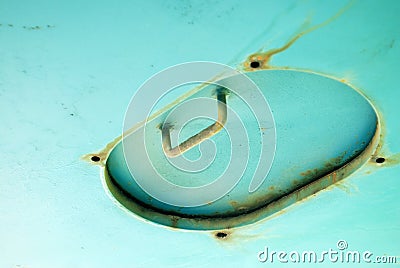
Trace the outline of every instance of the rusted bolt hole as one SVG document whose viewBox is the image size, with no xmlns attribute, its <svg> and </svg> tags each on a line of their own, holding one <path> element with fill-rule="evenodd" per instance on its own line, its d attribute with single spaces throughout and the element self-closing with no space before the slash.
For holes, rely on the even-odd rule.
<svg viewBox="0 0 400 268">
<path fill-rule="evenodd" d="M 226 238 L 228 235 L 227 233 L 223 232 L 219 232 L 215 234 L 216 237 L 222 239 Z"/>
<path fill-rule="evenodd" d="M 252 68 L 256 68 L 260 67 L 260 62 L 256 61 L 254 61 L 250 63 L 250 67 Z"/>
<path fill-rule="evenodd" d="M 98 156 L 92 156 L 91 159 L 93 162 L 96 162 L 100 161 L 100 157 Z"/>
<path fill-rule="evenodd" d="M 375 159 L 375 162 L 379 164 L 381 164 L 385 162 L 385 158 L 381 157 L 379 157 Z"/>
</svg>

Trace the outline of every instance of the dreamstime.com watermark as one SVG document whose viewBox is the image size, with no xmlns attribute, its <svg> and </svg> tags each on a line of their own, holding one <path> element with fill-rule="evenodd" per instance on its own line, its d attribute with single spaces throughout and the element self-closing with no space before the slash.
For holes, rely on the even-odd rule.
<svg viewBox="0 0 400 268">
<path fill-rule="evenodd" d="M 371 263 L 394 264 L 399 262 L 396 256 L 376 256 L 370 251 L 348 250 L 348 243 L 344 240 L 339 240 L 336 245 L 336 249 L 329 248 L 329 249 L 318 252 L 313 250 L 299 251 L 294 250 L 289 252 L 285 251 L 277 251 L 271 250 L 266 246 L 263 250 L 258 252 L 257 257 L 259 262 L 266 263 L 322 263 L 326 262 L 337 263 Z"/>
<path fill-rule="evenodd" d="M 155 199 L 166 204 L 178 207 L 196 207 L 211 203 L 227 195 L 242 179 L 249 193 L 256 191 L 263 183 L 269 172 L 275 155 L 276 143 L 275 123 L 268 102 L 256 83 L 245 74 L 229 66 L 212 62 L 189 62 L 170 67 L 152 76 L 136 91 L 129 104 L 125 116 L 122 142 L 125 161 L 130 173 L 142 190 Z M 184 140 L 178 139 L 185 127 L 206 119 L 215 123 L 201 130 L 195 131 Z M 201 156 L 194 160 L 187 159 L 183 152 L 195 147 L 199 149 Z M 172 178 L 181 178 L 182 182 L 197 181 L 200 177 L 207 178 L 208 182 L 201 185 L 188 186 Z M 219 146 L 211 137 L 220 132 L 225 134 L 224 147 Z M 176 90 L 184 86 L 191 86 L 191 90 L 178 98 L 174 94 Z M 255 130 L 249 131 L 249 118 L 251 118 L 252 126 Z M 166 102 L 171 96 L 175 96 L 175 102 Z M 224 158 L 216 161 L 218 155 L 224 154 Z M 247 165 L 251 158 L 252 165 Z"/>
</svg>

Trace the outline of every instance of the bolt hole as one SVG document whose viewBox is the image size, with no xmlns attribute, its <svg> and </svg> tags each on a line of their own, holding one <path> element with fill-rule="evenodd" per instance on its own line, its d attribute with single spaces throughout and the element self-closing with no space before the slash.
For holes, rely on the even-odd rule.
<svg viewBox="0 0 400 268">
<path fill-rule="evenodd" d="M 220 239 L 226 238 L 228 234 L 224 232 L 218 232 L 218 234 L 217 232 L 215 236 L 218 238 L 222 238 Z"/>
<path fill-rule="evenodd" d="M 100 161 L 100 157 L 98 156 L 92 156 L 91 159 L 93 162 L 96 162 Z"/>
<path fill-rule="evenodd" d="M 377 158 L 375 160 L 376 163 L 380 164 L 385 162 L 385 158 L 381 157 Z"/>
<path fill-rule="evenodd" d="M 256 61 L 254 61 L 250 63 L 250 65 L 252 68 L 256 68 L 260 67 L 260 62 Z"/>
</svg>

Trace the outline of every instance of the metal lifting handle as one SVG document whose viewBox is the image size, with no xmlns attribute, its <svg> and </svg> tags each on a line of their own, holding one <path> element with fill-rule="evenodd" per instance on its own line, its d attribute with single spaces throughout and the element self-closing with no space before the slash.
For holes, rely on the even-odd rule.
<svg viewBox="0 0 400 268">
<path fill-rule="evenodd" d="M 204 129 L 200 132 L 191 137 L 177 146 L 171 149 L 170 129 L 173 127 L 167 124 L 166 124 L 161 127 L 162 133 L 162 146 L 165 153 L 169 158 L 177 157 L 178 156 L 216 134 L 223 128 L 226 122 L 227 118 L 227 109 L 226 100 L 227 90 L 221 89 L 217 91 L 217 96 L 218 104 L 217 102 L 218 112 L 218 119 L 215 123 Z"/>
</svg>

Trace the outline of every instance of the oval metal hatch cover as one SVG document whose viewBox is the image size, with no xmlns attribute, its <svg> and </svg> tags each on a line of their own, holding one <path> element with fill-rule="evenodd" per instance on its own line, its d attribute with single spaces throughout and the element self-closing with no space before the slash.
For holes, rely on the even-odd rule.
<svg viewBox="0 0 400 268">
<path fill-rule="evenodd" d="M 256 221 L 274 213 L 291 204 L 332 184 L 348 175 L 364 163 L 369 157 L 371 152 L 375 147 L 379 128 L 377 114 L 368 100 L 349 85 L 332 78 L 314 73 L 294 70 L 264 70 L 246 73 L 259 87 L 269 104 L 275 121 L 276 139 L 276 154 L 270 171 L 262 186 L 252 193 L 248 191 L 251 173 L 246 171 L 238 184 L 226 196 L 202 206 L 190 207 L 173 206 L 160 202 L 142 190 L 133 178 L 134 172 L 130 172 L 124 159 L 122 142 L 118 143 L 111 152 L 106 163 L 106 183 L 113 196 L 128 209 L 140 216 L 158 223 L 179 228 L 194 229 L 219 229 L 247 224 Z M 229 161 L 229 149 L 217 151 L 217 155 L 211 163 L 215 171 L 211 172 L 207 169 L 184 173 L 171 167 L 161 149 L 155 153 L 158 172 L 165 174 L 173 181 L 189 187 L 211 182 L 210 174 L 224 170 L 223 162 Z M 165 116 L 160 116 L 151 121 L 147 129 L 154 132 L 153 147 L 162 148 L 160 130 L 156 126 L 163 123 Z M 192 124 L 187 124 L 182 130 L 183 136 L 189 136 L 210 124 L 209 119 Z M 264 135 L 269 135 L 272 126 L 259 127 L 251 122 L 250 115 L 246 127 L 248 135 L 260 132 Z M 227 133 L 222 131 L 211 138 L 217 148 L 231 148 L 226 144 Z M 228 96 L 228 107 L 233 107 L 236 113 L 246 114 L 246 109 L 241 108 L 239 96 Z M 213 98 L 214 87 L 210 85 L 187 99 L 205 97 Z M 185 153 L 188 158 L 195 157 L 199 152 L 199 145 Z M 258 161 L 250 155 L 247 163 L 248 169 L 252 170 Z M 257 140 L 249 139 L 249 147 L 257 148 Z M 128 136 L 134 146 L 135 136 Z M 138 162 L 142 156 L 138 155 Z"/>
</svg>

